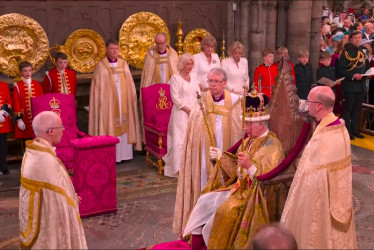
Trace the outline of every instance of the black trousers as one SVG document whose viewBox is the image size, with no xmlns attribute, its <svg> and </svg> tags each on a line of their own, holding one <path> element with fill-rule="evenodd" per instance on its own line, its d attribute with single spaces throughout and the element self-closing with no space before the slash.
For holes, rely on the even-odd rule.
<svg viewBox="0 0 374 250">
<path fill-rule="evenodd" d="M 360 127 L 360 117 L 364 93 L 350 93 L 344 92 L 343 95 L 343 100 L 344 98 L 343 105 L 343 109 L 342 118 L 344 119 L 345 123 L 345 124 L 350 135 L 355 135 L 359 134 L 360 130 L 359 125 Z"/>
<path fill-rule="evenodd" d="M 7 133 L 1 133 L 0 136 L 0 172 L 3 172 L 7 170 L 7 165 L 6 161 L 7 153 Z"/>
</svg>

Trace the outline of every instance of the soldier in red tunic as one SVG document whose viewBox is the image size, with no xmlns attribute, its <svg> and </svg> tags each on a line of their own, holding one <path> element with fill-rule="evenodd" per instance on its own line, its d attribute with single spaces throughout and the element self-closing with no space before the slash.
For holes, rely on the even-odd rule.
<svg viewBox="0 0 374 250">
<path fill-rule="evenodd" d="M 39 96 L 43 94 L 43 90 L 41 85 L 39 82 L 32 80 L 32 67 L 31 63 L 24 61 L 19 64 L 19 70 L 23 79 L 14 86 L 13 93 L 13 110 L 16 116 L 16 124 L 15 128 L 14 137 L 18 139 L 28 139 L 33 137 L 32 122 L 31 103 L 30 99 Z"/>
<path fill-rule="evenodd" d="M 275 77 L 277 74 L 277 68 L 273 65 L 274 59 L 274 51 L 273 51 L 269 49 L 264 49 L 262 52 L 263 59 L 264 63 L 257 67 L 256 68 L 254 74 L 254 83 L 258 92 L 261 92 L 265 94 L 269 99 L 272 93 L 272 87 L 275 83 Z"/>
<path fill-rule="evenodd" d="M 277 70 L 278 68 L 278 66 L 280 61 L 283 56 L 289 56 L 288 54 L 288 50 L 287 48 L 282 46 L 277 49 L 277 56 L 279 61 L 275 62 L 274 65 Z M 294 79 L 294 83 L 292 84 L 296 85 L 296 80 L 294 66 L 292 62 L 290 61 L 289 63 L 292 69 L 292 74 Z"/>
<path fill-rule="evenodd" d="M 55 57 L 56 67 L 50 71 L 47 71 L 43 83 L 43 87 L 44 93 L 54 93 L 71 94 L 75 95 L 77 88 L 77 82 L 76 75 L 74 71 L 67 68 L 68 63 L 68 59 L 66 54 L 61 52 L 57 52 Z"/>
<path fill-rule="evenodd" d="M 6 164 L 7 148 L 7 133 L 11 132 L 12 130 L 12 125 L 10 117 L 10 115 L 12 107 L 12 101 L 8 84 L 1 82 L 0 83 L 0 175 L 5 175 L 9 174 L 9 171 Z"/>
</svg>

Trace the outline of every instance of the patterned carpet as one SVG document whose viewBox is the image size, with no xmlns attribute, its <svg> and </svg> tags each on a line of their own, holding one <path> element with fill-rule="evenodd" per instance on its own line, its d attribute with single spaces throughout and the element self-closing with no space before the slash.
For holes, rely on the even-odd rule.
<svg viewBox="0 0 374 250">
<path fill-rule="evenodd" d="M 136 249 L 144 246 L 167 241 L 175 240 L 176 236 L 171 233 L 173 212 L 174 208 L 177 179 L 158 175 L 155 168 L 149 168 L 145 169 L 128 171 L 117 173 L 117 194 L 118 208 L 117 213 L 98 216 L 83 219 L 83 222 L 89 249 Z M 4 192 L 0 192 L 0 235 L 0 249 L 10 249 L 19 248 L 18 201 L 18 189 L 14 189 Z"/>
<path fill-rule="evenodd" d="M 172 221 L 174 208 L 177 179 L 159 176 L 156 169 L 151 167 L 145 168 L 141 166 L 134 170 L 117 172 L 117 189 L 118 209 L 117 213 L 104 215 L 83 219 L 83 222 L 89 249 L 135 249 L 162 242 L 176 240 L 177 236 L 172 233 Z M 360 249 L 374 249 L 374 162 L 373 154 L 368 150 L 353 147 L 353 194 L 354 208 L 358 247 Z M 18 190 L 13 188 L 8 190 L 0 190 L 0 249 L 10 249 L 19 248 L 18 201 Z"/>
</svg>

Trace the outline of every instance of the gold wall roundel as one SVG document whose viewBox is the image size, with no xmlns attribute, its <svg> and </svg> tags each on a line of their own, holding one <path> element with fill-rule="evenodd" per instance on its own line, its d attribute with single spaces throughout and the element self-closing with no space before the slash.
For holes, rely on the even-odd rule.
<svg viewBox="0 0 374 250">
<path fill-rule="evenodd" d="M 103 39 L 98 33 L 93 30 L 89 29 L 80 29 L 75 31 L 66 39 L 65 44 L 63 49 L 67 54 L 69 58 L 69 65 L 75 70 L 82 73 L 88 73 L 93 72 L 96 65 L 100 59 L 106 55 L 106 50 L 105 43 Z"/>
<path fill-rule="evenodd" d="M 152 13 L 148 12 L 138 12 L 138 13 L 131 15 L 123 24 L 120 30 L 119 36 L 119 40 L 120 54 L 129 64 L 137 68 L 142 69 L 143 67 L 145 56 L 149 48 L 155 45 L 154 42 L 155 35 L 160 32 L 164 32 L 166 34 L 168 43 L 170 41 L 170 37 L 168 29 L 165 22 L 158 16 Z"/>
<path fill-rule="evenodd" d="M 211 35 L 207 30 L 199 28 L 198 28 L 189 32 L 186 36 L 183 43 L 183 51 L 184 53 L 188 53 L 192 55 L 200 52 L 201 50 L 200 44 L 201 44 L 202 39 L 206 36 Z"/>
<path fill-rule="evenodd" d="M 0 72 L 12 77 L 16 77 L 19 76 L 18 64 L 22 61 L 29 61 L 33 66 L 33 72 L 38 71 L 43 65 L 48 57 L 49 43 L 47 36 L 44 30 L 37 21 L 31 18 L 18 13 L 12 13 L 0 16 Z"/>
</svg>

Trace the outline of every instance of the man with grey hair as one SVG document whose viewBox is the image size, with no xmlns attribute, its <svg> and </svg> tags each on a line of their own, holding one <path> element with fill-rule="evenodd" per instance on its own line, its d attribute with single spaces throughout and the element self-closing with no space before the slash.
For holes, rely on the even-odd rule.
<svg viewBox="0 0 374 250">
<path fill-rule="evenodd" d="M 318 86 L 311 90 L 306 101 L 309 109 L 309 114 L 317 120 L 317 126 L 304 150 L 295 174 L 285 205 L 281 219 L 281 223 L 293 233 L 300 249 L 357 249 L 352 196 L 352 178 L 351 149 L 349 135 L 343 120 L 341 120 L 332 113 L 335 100 L 335 96 L 331 88 L 324 86 Z"/>
<path fill-rule="evenodd" d="M 150 48 L 147 53 L 145 59 L 141 78 L 141 82 L 140 86 L 141 88 L 149 86 L 156 83 L 167 83 L 173 74 L 177 74 L 178 72 L 177 68 L 178 60 L 178 55 L 176 51 L 167 43 L 167 39 L 166 34 L 161 32 L 161 33 L 156 34 L 154 41 L 155 41 L 155 46 Z"/>
<path fill-rule="evenodd" d="M 364 28 L 363 37 L 361 38 L 368 40 L 369 40 L 373 38 L 372 35 L 374 32 L 374 27 L 373 23 L 369 23 L 369 22 L 365 24 Z"/>
<path fill-rule="evenodd" d="M 74 188 L 69 175 L 60 159 L 57 158 L 54 146 L 60 142 L 64 129 L 61 119 L 57 114 L 51 111 L 45 111 L 38 114 L 33 120 L 32 125 L 36 138 L 31 141 L 27 141 L 21 172 L 21 181 L 19 205 L 20 236 L 22 248 L 55 249 L 87 249 L 87 245 L 84 231 L 79 213 L 79 207 L 80 199 L 75 192 Z"/>
<path fill-rule="evenodd" d="M 218 148 L 222 151 L 226 150 L 238 140 L 241 136 L 241 124 L 240 120 L 241 104 L 239 96 L 226 90 L 227 80 L 226 72 L 220 68 L 212 68 L 208 74 L 207 81 L 209 86 L 209 90 L 201 94 L 201 107 L 198 103 L 192 108 L 189 117 L 186 133 L 185 144 L 183 150 L 179 173 L 173 228 L 174 233 L 181 234 L 187 222 L 190 212 L 197 201 L 201 192 L 206 185 L 214 169 L 210 161 L 209 156 L 210 147 Z"/>
</svg>

